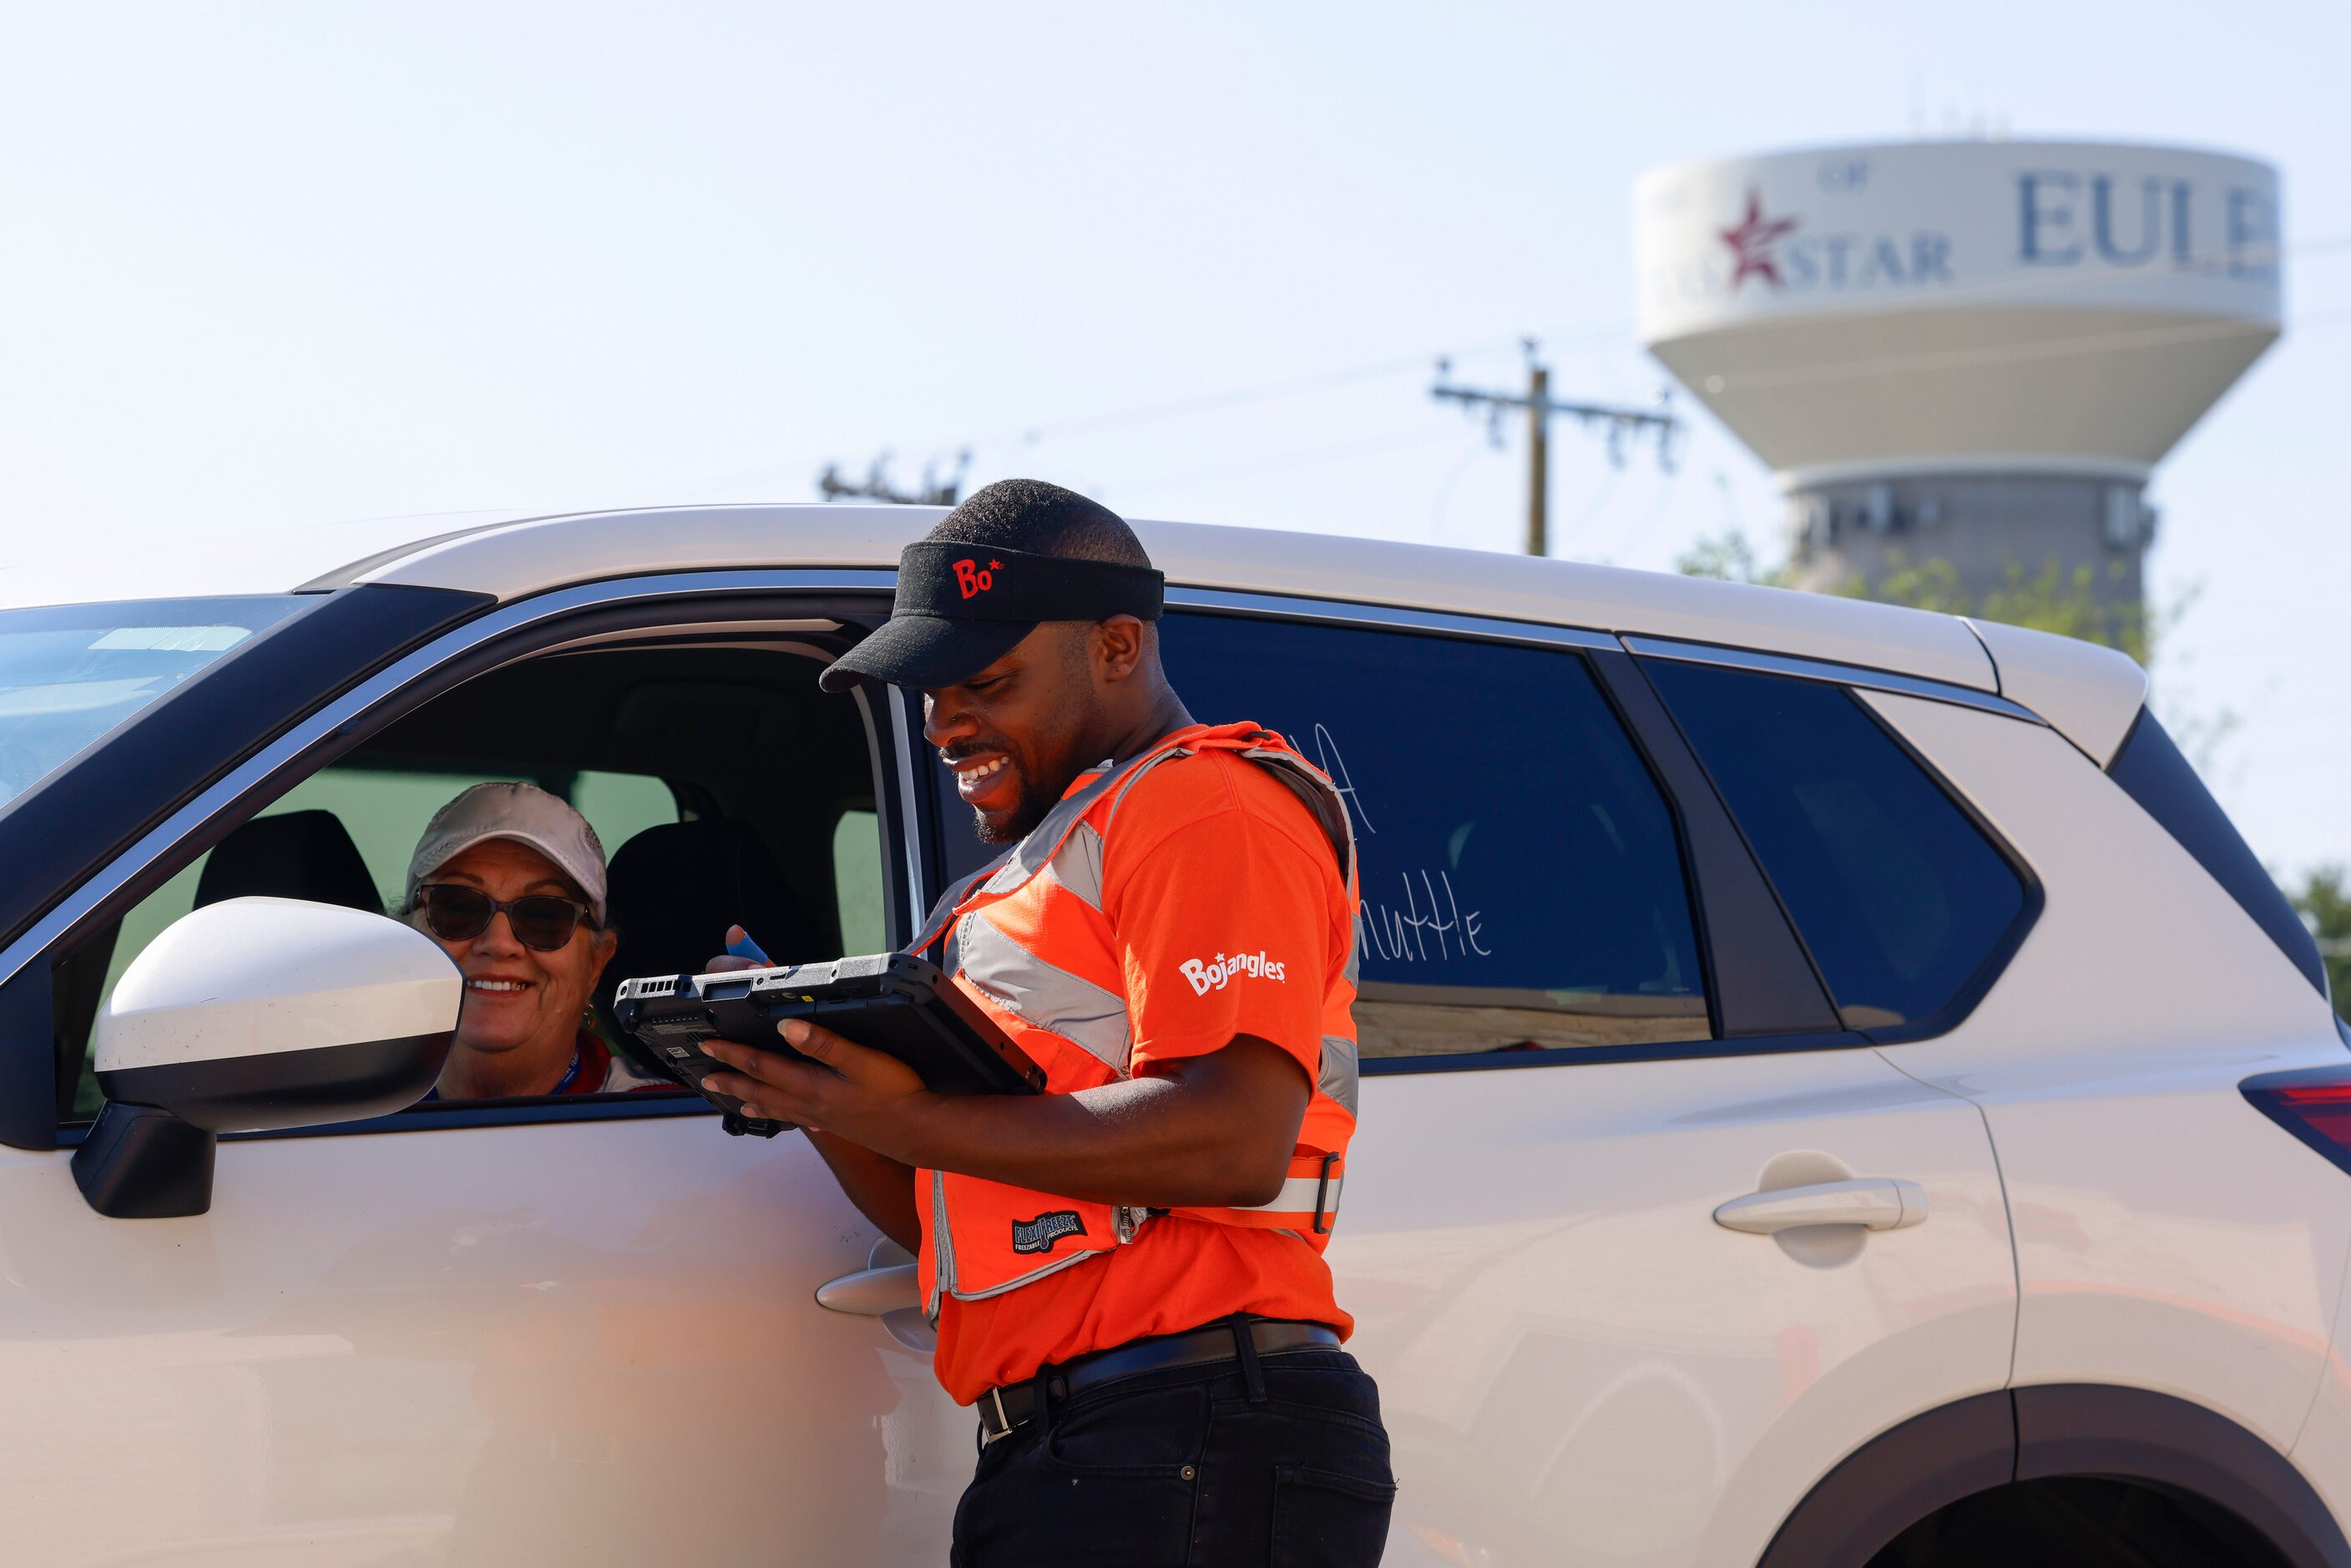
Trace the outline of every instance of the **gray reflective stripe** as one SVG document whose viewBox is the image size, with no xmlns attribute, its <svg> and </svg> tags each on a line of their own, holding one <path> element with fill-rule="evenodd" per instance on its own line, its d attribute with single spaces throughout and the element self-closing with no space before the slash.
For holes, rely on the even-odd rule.
<svg viewBox="0 0 2351 1568">
<path fill-rule="evenodd" d="M 981 1291 L 967 1292 L 954 1288 L 956 1275 L 952 1232 L 942 1171 L 933 1170 L 933 1235 L 936 1266 L 934 1291 L 923 1307 L 926 1320 L 935 1328 L 943 1296 L 949 1295 L 963 1301 L 983 1300 L 1012 1290 L 1092 1255 L 1085 1251 L 1075 1252 L 1009 1281 Z"/>
<path fill-rule="evenodd" d="M 1292 754 L 1267 748 L 1254 748 L 1241 754 L 1266 768 L 1273 776 L 1291 788 L 1317 816 L 1339 860 L 1342 881 L 1352 910 L 1355 906 L 1357 891 L 1355 846 L 1352 828 L 1352 817 L 1345 800 L 1328 779 Z M 1360 950 L 1355 920 L 1348 921 L 1347 950 L 1342 974 L 1350 987 L 1359 983 Z M 1328 1043 L 1326 1039 L 1326 1080 L 1324 1091 L 1355 1114 L 1354 1052 L 1349 1049 L 1347 1092 L 1343 1096 L 1328 1087 Z"/>
<path fill-rule="evenodd" d="M 937 1322 L 942 1294 L 951 1291 L 955 1274 L 955 1262 L 943 1172 L 935 1169 L 933 1173 L 933 1242 L 935 1257 L 935 1279 L 933 1291 L 924 1306 L 925 1316 L 935 1327 Z"/>
<path fill-rule="evenodd" d="M 1102 909 L 1102 866 L 1103 846 L 1102 837 L 1090 823 L 1079 821 L 1049 862 L 1048 870 L 1061 885 L 1098 912 Z"/>
<path fill-rule="evenodd" d="M 1326 1036 L 1322 1038 L 1322 1052 L 1318 1086 L 1322 1092 L 1341 1105 L 1351 1117 L 1357 1114 L 1359 1072 L 1357 1043 L 1343 1037 Z"/>
<path fill-rule="evenodd" d="M 934 1291 L 924 1306 L 925 1318 L 935 1328 L 944 1294 L 963 1301 L 978 1301 L 999 1295 L 1096 1255 L 1093 1251 L 1081 1250 L 1057 1260 L 1010 1281 L 982 1291 L 966 1291 L 955 1289 L 956 1270 L 951 1225 L 948 1215 L 943 1172 L 933 1170 L 933 1233 L 936 1267 Z"/>
<path fill-rule="evenodd" d="M 1000 1295 L 1075 1264 L 1103 1254 L 1096 1250 L 1079 1250 L 1011 1280 L 987 1289 L 975 1291 L 956 1291 L 951 1292 L 957 1300 L 967 1301 L 981 1301 Z"/>
<path fill-rule="evenodd" d="M 905 950 L 918 954 L 937 939 L 939 928 L 976 885 L 994 873 L 1011 852 L 1008 851 L 978 870 L 959 880 L 947 890 L 934 905 L 923 923 L 921 939 Z M 954 967 L 951 960 L 944 967 L 951 974 Z"/>
<path fill-rule="evenodd" d="M 1291 790 L 1316 817 L 1338 860 L 1342 883 L 1353 885 L 1354 861 L 1352 823 L 1344 800 L 1328 780 L 1291 754 L 1269 748 L 1253 748 L 1240 754 L 1261 766 Z"/>
<path fill-rule="evenodd" d="M 1009 894 L 1052 863 L 1064 840 L 1080 828 L 1094 838 L 1092 905 L 1100 909 L 1100 837 L 1079 820 L 1126 769 L 1113 769 L 1076 793 L 1064 799 L 1020 841 L 979 870 L 957 883 L 937 902 L 925 922 L 924 940 L 907 950 L 918 953 L 938 938 L 935 933 L 938 925 L 972 894 L 975 887 L 994 894 Z M 952 975 L 957 968 L 959 943 L 956 930 L 947 931 L 944 969 Z"/>
<path fill-rule="evenodd" d="M 998 929 L 978 911 L 958 922 L 958 950 L 962 975 L 977 988 L 1030 1024 L 1073 1040 L 1122 1077 L 1127 1075 L 1132 1042 L 1125 998 L 1042 960 Z"/>
<path fill-rule="evenodd" d="M 1105 773 L 1085 788 L 1061 800 L 1008 854 L 1001 866 L 985 885 L 987 892 L 1001 894 L 1017 889 L 1048 864 L 1074 824 L 1118 780 L 1135 767 L 1134 762 Z"/>
<path fill-rule="evenodd" d="M 1279 1211 L 1301 1213 L 1313 1211 L 1323 1185 L 1320 1176 L 1294 1176 L 1286 1178 L 1280 1193 L 1272 1201 L 1259 1205 L 1224 1205 L 1238 1212 Z M 1338 1211 L 1343 1176 L 1332 1176 L 1323 1197 L 1322 1214 L 1331 1216 Z"/>
</svg>

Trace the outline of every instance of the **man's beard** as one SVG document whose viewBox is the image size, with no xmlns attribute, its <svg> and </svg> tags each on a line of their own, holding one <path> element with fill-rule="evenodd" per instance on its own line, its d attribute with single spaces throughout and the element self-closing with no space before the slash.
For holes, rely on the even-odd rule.
<svg viewBox="0 0 2351 1568">
<path fill-rule="evenodd" d="M 980 842 L 996 845 L 1016 843 L 1032 831 L 1059 801 L 1061 791 L 1029 779 L 1024 770 L 1021 775 L 1023 789 L 1018 809 L 1001 824 L 991 823 L 985 814 L 974 810 L 974 831 Z"/>
</svg>

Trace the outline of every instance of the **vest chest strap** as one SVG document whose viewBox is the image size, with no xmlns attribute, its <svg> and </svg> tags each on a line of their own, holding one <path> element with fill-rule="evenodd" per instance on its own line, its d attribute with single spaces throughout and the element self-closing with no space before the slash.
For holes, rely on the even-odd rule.
<svg viewBox="0 0 2351 1568">
<path fill-rule="evenodd" d="M 1266 1203 L 1251 1206 L 1227 1206 L 1176 1208 L 1168 1211 L 1175 1215 L 1253 1228 L 1291 1230 L 1306 1234 L 1328 1234 L 1334 1225 L 1340 1206 L 1345 1166 L 1343 1155 L 1306 1152 L 1292 1155 L 1280 1190 Z"/>
</svg>

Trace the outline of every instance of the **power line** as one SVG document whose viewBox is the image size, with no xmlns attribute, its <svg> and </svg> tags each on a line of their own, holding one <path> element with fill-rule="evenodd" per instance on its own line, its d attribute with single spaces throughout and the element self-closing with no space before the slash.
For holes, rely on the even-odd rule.
<svg viewBox="0 0 2351 1568">
<path fill-rule="evenodd" d="M 1122 495 L 1164 490 L 1197 483 L 1270 474 L 1362 455 L 1427 444 L 1437 437 L 1452 438 L 1449 432 L 1415 429 L 1310 449 L 1273 459 L 1185 470 L 1118 487 Z"/>
<path fill-rule="evenodd" d="M 1522 346 L 1523 340 L 1497 340 L 1439 351 L 1372 361 L 1085 416 L 1004 428 L 974 435 L 963 444 L 977 450 L 1010 442 L 1026 444 L 1092 435 L 1105 431 L 1219 412 L 1317 392 L 1419 370 L 1435 358 L 1459 361 L 1501 354 Z M 1606 323 L 1586 323 L 1546 330 L 1545 340 L 1556 346 L 1563 342 L 1620 343 L 1630 330 L 1630 322 L 1620 319 Z"/>
<path fill-rule="evenodd" d="M 1378 361 L 1100 413 L 1005 428 L 974 436 L 963 444 L 979 448 L 1011 441 L 1030 444 L 1294 397 L 1400 373 L 1428 362 L 1429 355 Z M 2145 285 L 2140 274 L 2118 273 L 2087 278 L 2068 278 L 2053 274 L 1976 286 L 1960 298 L 1972 304 L 1989 298 L 2012 298 L 2061 291 L 2078 293 Z M 2351 230 L 2237 255 L 2239 265 L 2263 263 L 2289 256 L 2304 257 L 2351 250 Z M 1620 319 L 1604 323 L 1589 321 L 1544 329 L 1541 337 L 1554 348 L 1572 342 L 1622 343 L 1632 332 L 1632 323 Z M 1447 351 L 1440 357 L 1451 361 L 1505 351 L 1517 344 L 1491 341 Z M 2178 265 L 2186 270 L 2211 270 L 2231 259 L 2224 253 L 2191 256 Z M 1757 320 L 1754 329 L 1813 324 L 1810 317 L 1800 320 Z"/>
<path fill-rule="evenodd" d="M 1304 396 L 1404 373 L 1427 362 L 1428 355 L 1385 359 L 1117 410 L 984 432 L 958 444 L 957 479 L 976 451 L 1016 442 L 1025 446 Z M 2048 343 L 1946 350 L 1961 363 L 2053 358 L 2132 347 L 2143 333 L 2164 334 L 2145 340 L 2168 341 L 2175 331 L 2196 337 L 2262 330 L 2258 326 L 2197 325 L 2082 335 Z M 1757 385 L 1810 383 L 1889 375 L 1912 368 L 1934 368 L 1943 355 L 1924 353 L 1743 373 L 1706 387 L 1709 392 Z M 2144 285 L 2141 274 L 2118 273 L 2087 279 L 2034 276 L 1980 287 L 1967 296 L 1971 302 L 2070 289 L 2074 295 Z M 1589 321 L 1545 329 L 1542 340 L 1556 348 L 1568 343 L 1625 345 L 1633 333 L 1632 322 L 1621 319 L 1605 323 Z M 2260 257 L 2306 257 L 2351 251 L 2351 231 L 2326 234 L 2265 250 Z M 842 488 L 824 493 L 904 500 L 910 497 L 882 481 L 889 496 L 874 495 L 875 474 L 857 482 L 840 480 L 836 465 L 827 465 Z M 1752 331 L 1813 327 L 1817 318 L 1806 315 L 1750 322 Z M 2285 322 L 2288 332 L 2340 322 L 2346 313 L 2331 310 Z M 1508 345 L 1492 341 L 1451 350 L 1438 363 L 1502 352 Z M 789 469 L 780 462 L 718 476 L 703 483 L 745 480 Z M 2209 267 L 2226 258 L 2192 256 L 2184 265 Z M 926 473 L 925 491 L 938 489 Z"/>
<path fill-rule="evenodd" d="M 956 489 L 976 450 L 1015 441 L 1027 446 L 1049 439 L 1066 439 L 1308 394 L 1415 371 L 1427 362 L 1426 355 L 1355 365 L 1044 424 L 1008 428 L 974 436 L 960 446 L 955 479 L 944 487 L 934 484 L 927 466 L 922 493 L 901 492 L 887 483 L 883 473 L 891 455 L 885 450 L 863 482 L 841 479 L 837 465 L 829 462 L 818 483 L 824 498 L 866 497 L 901 504 L 954 504 Z M 1273 462 L 1190 470 L 1148 481 L 1129 489 L 1165 488 L 1203 479 L 1272 471 L 1325 459 L 1331 449 L 1318 449 Z M 1485 344 L 1459 351 L 1468 358 L 1500 351 L 1500 345 Z M 1612 337 L 1621 334 L 1622 326 L 1604 329 Z M 1367 444 L 1348 443 L 1350 453 Z"/>
<path fill-rule="evenodd" d="M 1427 363 L 1432 355 L 1375 361 L 1089 415 L 1001 428 L 970 437 L 960 444 L 979 450 L 1010 442 L 1029 445 L 1306 395 L 1405 372 Z M 2087 278 L 2068 278 L 2053 274 L 1976 286 L 1963 297 L 1970 302 L 2069 290 L 2076 294 L 2145 285 L 2140 274 L 2117 273 Z M 1570 343 L 1624 343 L 1631 335 L 1634 324 L 1622 318 L 1604 322 L 1590 320 L 1545 328 L 1540 337 L 1554 350 Z M 2238 254 L 2238 265 L 2252 265 L 2288 257 L 2305 257 L 2351 250 L 2351 230 Z M 1500 353 L 1522 343 L 1491 340 L 1444 351 L 1441 357 L 1454 361 Z M 2229 262 L 2225 253 L 2188 256 L 2179 266 L 2188 270 L 2211 270 Z M 1809 319 L 1753 322 L 1754 329 L 1812 324 Z"/>
<path fill-rule="evenodd" d="M 1063 439 L 1173 418 L 1187 417 L 1331 389 L 1409 371 L 1426 362 L 1425 357 L 1384 361 L 1125 409 L 1098 415 L 1000 431 L 975 438 L 974 446 L 1016 440 L 1025 444 L 1050 439 Z"/>
<path fill-rule="evenodd" d="M 1429 355 L 1384 360 L 1126 408 L 1101 414 L 1007 427 L 972 436 L 962 444 L 978 449 L 1011 442 L 1034 444 L 1305 395 L 1405 372 L 1428 362 Z M 2118 273 L 2092 278 L 2033 277 L 2018 279 L 2011 285 L 1984 284 L 1962 297 L 1970 303 L 1982 302 L 1988 298 L 2016 298 L 2064 290 L 2078 294 L 2144 285 L 2145 279 L 2137 274 Z M 1631 321 L 1621 319 L 1605 323 L 1585 322 L 1545 329 L 1541 339 L 1554 348 L 1569 342 L 1624 343 L 1634 330 Z M 2306 257 L 2351 249 L 2351 231 L 2263 250 L 2254 260 L 2288 256 Z M 1496 341 L 1449 350 L 1438 357 L 1450 361 L 1501 352 L 1512 346 Z M 1810 318 L 1766 319 L 1750 324 L 1755 330 L 1811 326 L 1815 322 Z M 2225 257 L 2189 257 L 2187 267 L 2210 267 Z M 2293 328 L 2315 322 L 2312 319 L 2288 323 Z"/>
</svg>

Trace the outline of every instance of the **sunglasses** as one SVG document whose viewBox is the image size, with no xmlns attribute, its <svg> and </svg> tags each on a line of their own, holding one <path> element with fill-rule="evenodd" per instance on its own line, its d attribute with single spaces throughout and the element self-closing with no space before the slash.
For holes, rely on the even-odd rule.
<svg viewBox="0 0 2351 1568">
<path fill-rule="evenodd" d="M 467 941 L 482 935 L 496 914 L 505 912 L 515 938 L 530 949 L 548 953 L 566 946 L 583 920 L 594 928 L 586 906 L 573 900 L 553 895 L 528 895 L 509 901 L 494 900 L 484 891 L 462 885 L 435 883 L 419 887 L 416 906 L 423 911 L 425 925 L 434 936 L 448 941 Z"/>
</svg>

